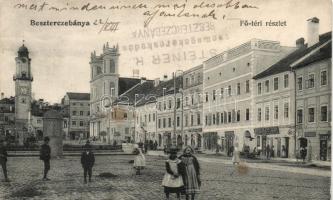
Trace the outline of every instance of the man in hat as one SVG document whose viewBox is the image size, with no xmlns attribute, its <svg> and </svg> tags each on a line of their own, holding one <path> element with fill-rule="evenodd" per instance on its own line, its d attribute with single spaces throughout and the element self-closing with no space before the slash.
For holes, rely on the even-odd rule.
<svg viewBox="0 0 333 200">
<path fill-rule="evenodd" d="M 5 180 L 3 181 L 8 182 L 9 182 L 9 180 L 7 176 L 7 155 L 8 157 L 6 146 L 6 142 L 5 140 L 1 140 L 0 143 L 0 163 L 2 167 Z"/>
<path fill-rule="evenodd" d="M 40 152 L 40 161 L 41 159 L 44 163 L 44 174 L 43 179 L 44 181 L 51 180 L 47 178 L 47 174 L 50 169 L 51 150 L 50 146 L 49 145 L 49 141 L 50 141 L 49 137 L 44 137 L 44 143 L 41 147 Z"/>
<path fill-rule="evenodd" d="M 90 146 L 90 141 L 88 140 L 84 146 L 83 148 L 84 150 L 81 155 L 81 163 L 84 170 L 84 183 L 87 183 L 87 173 L 89 176 L 89 182 L 91 182 L 92 173 L 92 169 L 95 161 L 94 153 L 93 155 L 91 144 Z"/>
</svg>

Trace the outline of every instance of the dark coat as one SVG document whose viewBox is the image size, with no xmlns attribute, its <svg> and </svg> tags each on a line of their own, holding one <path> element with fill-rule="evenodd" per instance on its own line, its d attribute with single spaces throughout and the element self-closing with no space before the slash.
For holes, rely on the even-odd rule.
<svg viewBox="0 0 333 200">
<path fill-rule="evenodd" d="M 7 162 L 7 156 L 8 156 L 6 147 L 5 146 L 1 146 L 0 149 L 0 162 Z"/>
<path fill-rule="evenodd" d="M 194 168 L 196 172 L 197 177 L 199 185 L 200 186 L 201 186 L 200 173 L 200 166 L 198 161 L 196 157 L 192 155 L 181 155 L 179 158 L 181 161 L 183 157 L 187 157 L 188 156 L 193 158 L 193 162 Z M 181 162 L 180 165 L 179 173 L 182 175 L 184 183 L 186 183 L 185 177 L 187 176 L 186 172 L 186 168 L 185 163 Z"/>
<path fill-rule="evenodd" d="M 95 160 L 95 157 L 92 151 L 88 151 L 90 152 L 88 154 L 87 151 L 84 151 L 81 155 L 81 163 L 84 168 L 92 168 L 94 164 Z"/>
<path fill-rule="evenodd" d="M 50 160 L 51 156 L 50 157 L 51 151 L 51 149 L 49 145 L 48 144 L 44 144 L 41 146 L 40 153 L 40 160 L 44 160 L 45 161 Z"/>
</svg>

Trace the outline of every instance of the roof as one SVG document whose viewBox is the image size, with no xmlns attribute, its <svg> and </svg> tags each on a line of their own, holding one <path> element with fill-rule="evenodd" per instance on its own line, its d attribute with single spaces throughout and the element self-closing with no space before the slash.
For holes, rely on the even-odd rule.
<svg viewBox="0 0 333 200">
<path fill-rule="evenodd" d="M 64 118 L 62 116 L 58 111 L 54 110 L 50 109 L 52 110 L 47 111 L 43 116 L 43 118 L 52 119 L 60 119 Z"/>
<path fill-rule="evenodd" d="M 305 46 L 299 48 L 288 55 L 279 60 L 279 61 L 271 66 L 265 70 L 254 76 L 253 79 L 258 79 L 273 75 L 287 71 L 291 70 L 290 66 L 291 64 L 310 52 L 323 44 L 331 39 L 331 33 L 333 32 L 328 32 L 319 36 L 319 42 L 310 47 L 307 47 L 307 45 L 303 45 Z"/>
<path fill-rule="evenodd" d="M 130 89 L 134 86 L 141 82 L 141 79 L 135 78 L 119 77 L 118 88 L 118 95 L 120 95 L 124 93 Z"/>
<path fill-rule="evenodd" d="M 159 86 L 154 87 L 154 81 L 149 80 L 141 84 L 138 84 L 133 88 L 119 97 L 114 103 L 115 104 L 123 104 L 121 103 L 133 105 L 135 102 L 137 106 L 143 105 L 148 102 L 155 102 L 157 98 L 162 96 L 165 95 L 173 94 L 174 92 L 174 79 L 170 79 L 170 80 L 164 82 L 160 82 Z M 178 92 L 181 87 L 182 83 L 182 77 L 180 76 L 176 78 L 176 92 Z"/>
<path fill-rule="evenodd" d="M 300 68 L 308 65 L 315 62 L 330 58 L 332 57 L 332 41 L 328 42 L 326 45 L 319 49 L 320 50 L 311 55 L 307 58 L 305 59 L 301 62 L 296 65 L 295 68 Z"/>
<path fill-rule="evenodd" d="M 0 104 L 15 104 L 15 97 L 12 97 L 8 98 L 4 98 L 0 100 Z"/>
<path fill-rule="evenodd" d="M 67 94 L 70 100 L 90 100 L 90 93 L 81 93 L 67 92 Z"/>
</svg>

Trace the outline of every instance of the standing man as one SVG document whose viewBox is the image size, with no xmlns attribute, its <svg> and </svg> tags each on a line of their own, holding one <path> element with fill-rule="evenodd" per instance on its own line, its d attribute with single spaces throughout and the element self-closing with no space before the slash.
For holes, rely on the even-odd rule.
<svg viewBox="0 0 333 200">
<path fill-rule="evenodd" d="M 267 160 L 270 159 L 271 149 L 269 144 L 267 144 L 266 149 L 266 156 Z"/>
<path fill-rule="evenodd" d="M 9 180 L 7 176 L 7 155 L 8 157 L 6 146 L 6 142 L 5 140 L 1 140 L 0 143 L 0 163 L 2 167 L 5 180 L 3 181 L 8 182 L 9 182 Z"/>
<path fill-rule="evenodd" d="M 43 179 L 44 181 L 51 180 L 47 178 L 47 174 L 50 169 L 50 161 L 51 155 L 50 157 L 51 151 L 51 149 L 49 145 L 49 141 L 50 141 L 49 137 L 44 137 L 44 143 L 41 147 L 40 152 L 40 161 L 41 159 L 44 163 L 44 174 Z"/>
<path fill-rule="evenodd" d="M 89 178 L 89 182 L 91 182 L 92 173 L 92 169 L 95 161 L 94 153 L 93 155 L 91 144 L 90 146 L 90 143 L 88 139 L 87 141 L 83 148 L 84 148 L 84 151 L 81 155 L 81 163 L 84 170 L 84 183 L 87 183 L 87 179 L 86 178 L 88 172 Z"/>
</svg>

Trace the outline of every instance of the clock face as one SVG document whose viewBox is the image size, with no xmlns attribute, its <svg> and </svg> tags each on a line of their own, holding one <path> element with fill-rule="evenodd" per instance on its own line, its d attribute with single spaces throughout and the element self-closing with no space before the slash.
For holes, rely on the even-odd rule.
<svg viewBox="0 0 333 200">
<path fill-rule="evenodd" d="M 24 58 L 23 58 L 20 60 L 24 63 L 26 63 L 27 60 Z"/>
<path fill-rule="evenodd" d="M 23 86 L 24 87 L 20 87 L 20 93 L 23 95 L 27 95 L 28 93 L 28 88 Z"/>
</svg>

